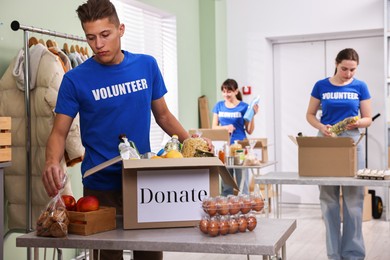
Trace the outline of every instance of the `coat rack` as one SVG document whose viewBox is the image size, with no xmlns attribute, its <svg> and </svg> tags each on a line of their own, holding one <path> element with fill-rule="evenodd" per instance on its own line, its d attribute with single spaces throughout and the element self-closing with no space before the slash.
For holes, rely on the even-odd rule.
<svg viewBox="0 0 390 260">
<path fill-rule="evenodd" d="M 30 70 L 29 47 L 29 33 L 31 32 L 63 38 L 68 39 L 84 42 L 86 42 L 85 38 L 69 34 L 38 28 L 32 26 L 28 26 L 22 25 L 16 20 L 11 23 L 11 29 L 15 31 L 19 30 L 19 29 L 24 31 L 24 52 L 25 54 L 24 71 L 25 104 L 26 133 L 26 170 L 27 168 L 26 177 L 26 196 L 27 208 L 26 212 L 27 216 L 26 234 L 32 231 L 32 173 L 31 163 L 32 159 L 31 154 L 31 118 L 30 95 Z M 29 248 L 28 251 L 28 259 L 30 259 L 31 253 Z"/>
</svg>

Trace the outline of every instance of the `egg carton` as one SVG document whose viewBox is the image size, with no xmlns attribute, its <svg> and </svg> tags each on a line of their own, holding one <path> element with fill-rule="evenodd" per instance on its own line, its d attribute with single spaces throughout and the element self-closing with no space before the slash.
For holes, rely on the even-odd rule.
<svg viewBox="0 0 390 260">
<path fill-rule="evenodd" d="M 358 179 L 359 178 L 364 179 L 383 180 L 390 180 L 390 170 L 385 170 L 367 169 L 361 169 L 359 170 L 358 170 L 356 175 Z"/>
</svg>

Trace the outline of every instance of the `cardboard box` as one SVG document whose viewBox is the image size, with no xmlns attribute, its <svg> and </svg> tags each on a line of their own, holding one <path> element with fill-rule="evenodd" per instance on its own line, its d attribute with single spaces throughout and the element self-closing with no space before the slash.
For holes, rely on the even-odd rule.
<svg viewBox="0 0 390 260">
<path fill-rule="evenodd" d="M 211 140 L 212 141 L 225 141 L 229 143 L 230 143 L 230 135 L 227 129 L 217 129 L 205 128 L 201 128 L 199 129 L 191 129 L 188 131 L 190 135 L 195 134 L 198 132 L 200 132 L 202 133 L 202 137 L 205 137 Z"/>
<path fill-rule="evenodd" d="M 124 229 L 162 228 L 171 227 L 187 227 L 197 225 L 203 214 L 201 206 L 203 198 L 207 196 L 219 196 L 219 175 L 228 184 L 239 190 L 236 184 L 223 163 L 216 157 L 205 157 L 203 158 L 159 159 L 124 160 L 122 177 L 123 185 L 123 225 Z M 122 159 L 117 157 L 86 172 L 85 178 L 97 171 Z"/>
<path fill-rule="evenodd" d="M 199 124 L 200 128 L 210 128 L 211 126 L 209 112 L 208 100 L 206 96 L 204 95 L 198 98 L 199 114 Z"/>
<path fill-rule="evenodd" d="M 390 170 L 390 147 L 388 147 L 388 167 Z"/>
<path fill-rule="evenodd" d="M 85 235 L 89 235 L 101 232 L 112 230 L 116 229 L 116 212 L 115 208 L 111 207 L 100 207 L 100 209 L 95 211 L 85 212 L 68 211 L 70 220 L 70 223 L 68 227 L 68 231 L 70 234 Z"/>
<path fill-rule="evenodd" d="M 355 176 L 357 170 L 356 157 L 356 145 L 353 139 L 348 137 L 294 137 L 290 136 L 291 140 L 298 145 L 298 161 L 299 175 L 304 176 L 350 177 Z M 357 143 L 362 139 L 360 138 Z"/>
<path fill-rule="evenodd" d="M 0 117 L 0 162 L 2 162 L 11 161 L 12 157 L 11 142 L 11 117 Z"/>
<path fill-rule="evenodd" d="M 255 143 L 254 149 L 260 149 L 261 151 L 261 162 L 264 163 L 268 162 L 268 155 L 267 142 L 267 138 L 250 138 L 257 140 L 256 145 Z M 244 140 L 237 142 L 243 146 L 244 147 L 249 146 L 249 141 L 248 139 L 244 139 Z"/>
</svg>

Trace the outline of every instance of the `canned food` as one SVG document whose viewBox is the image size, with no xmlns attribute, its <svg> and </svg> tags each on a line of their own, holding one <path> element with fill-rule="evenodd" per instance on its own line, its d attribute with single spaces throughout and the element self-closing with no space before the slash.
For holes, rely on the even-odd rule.
<svg viewBox="0 0 390 260">
<path fill-rule="evenodd" d="M 227 159 L 227 165 L 231 165 L 229 166 L 234 165 L 235 160 L 234 162 L 235 157 L 233 156 L 228 156 Z"/>
</svg>

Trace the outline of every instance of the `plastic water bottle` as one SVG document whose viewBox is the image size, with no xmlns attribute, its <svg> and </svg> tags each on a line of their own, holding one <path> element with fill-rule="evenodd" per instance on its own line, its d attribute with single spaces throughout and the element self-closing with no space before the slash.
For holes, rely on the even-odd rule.
<svg viewBox="0 0 390 260">
<path fill-rule="evenodd" d="M 250 122 L 252 119 L 254 115 L 254 108 L 253 110 L 254 105 L 258 104 L 260 99 L 260 96 L 257 96 L 257 97 L 253 99 L 248 107 L 248 108 L 245 114 L 244 115 L 244 120 Z"/>
<path fill-rule="evenodd" d="M 171 141 L 170 139 L 166 144 L 164 148 L 165 152 L 169 152 L 171 150 L 176 150 L 180 152 L 180 141 L 178 140 L 178 136 L 176 135 L 172 135 Z"/>
</svg>

